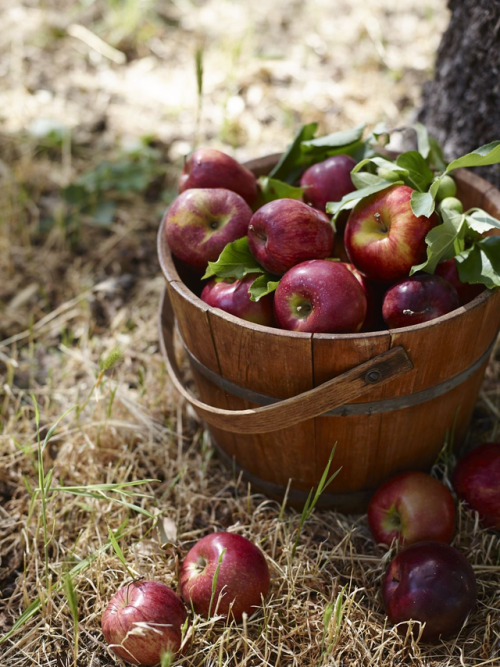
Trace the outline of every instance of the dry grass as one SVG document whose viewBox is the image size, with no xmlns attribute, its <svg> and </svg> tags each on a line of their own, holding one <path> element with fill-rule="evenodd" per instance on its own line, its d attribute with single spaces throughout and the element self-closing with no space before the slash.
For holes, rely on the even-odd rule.
<svg viewBox="0 0 500 667">
<path fill-rule="evenodd" d="M 276 3 L 272 10 L 224 1 L 159 3 L 125 3 L 126 12 L 98 2 L 66 3 L 61 0 L 35 9 L 30 2 L 2 3 L 7 28 L 0 44 L 9 83 L 3 94 L 0 158 L 0 632 L 0 665 L 10 667 L 120 664 L 108 652 L 100 631 L 100 614 L 114 591 L 133 576 L 156 577 L 175 587 L 179 562 L 196 539 L 215 529 L 230 529 L 249 537 L 265 550 L 272 570 L 272 589 L 262 611 L 239 627 L 192 617 L 192 644 L 176 665 L 331 666 L 405 665 L 443 667 L 495 665 L 500 663 L 499 535 L 483 530 L 471 513 L 461 506 L 455 543 L 473 563 L 479 586 L 479 604 L 458 637 L 432 647 L 400 635 L 387 622 L 380 603 L 379 583 L 391 553 L 373 544 L 364 515 L 346 516 L 330 511 L 315 511 L 302 529 L 296 553 L 292 555 L 301 514 L 254 492 L 220 463 L 202 426 L 173 392 L 158 348 L 157 313 L 163 282 L 156 259 L 155 238 L 160 215 L 175 184 L 180 158 L 195 138 L 247 158 L 283 149 L 300 123 L 316 120 L 325 131 L 345 129 L 364 121 L 402 124 L 410 118 L 447 18 L 444 3 L 408 3 L 404 11 L 385 0 L 358 4 L 321 2 Z M 59 189 L 105 159 L 121 158 L 123 145 L 151 133 L 159 149 L 157 177 L 153 187 L 134 193 L 112 193 L 118 207 L 112 226 L 96 227 L 84 212 L 68 228 Z M 498 352 L 488 367 L 470 438 L 498 437 L 500 403 Z M 40 116 L 49 116 L 71 129 L 71 139 L 47 146 L 23 131 Z M 197 124 L 194 49 L 204 48 L 205 84 L 201 124 Z M 435 471 L 447 479 L 449 461 Z M 49 215 L 56 221 L 49 231 L 42 226 Z M 104 40 L 90 47 L 92 33 Z"/>
</svg>

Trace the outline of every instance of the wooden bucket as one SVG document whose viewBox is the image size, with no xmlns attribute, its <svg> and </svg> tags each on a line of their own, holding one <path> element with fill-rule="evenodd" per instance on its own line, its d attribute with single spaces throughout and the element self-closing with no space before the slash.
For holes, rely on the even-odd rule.
<svg viewBox="0 0 500 667">
<path fill-rule="evenodd" d="M 467 432 L 484 375 L 500 326 L 500 290 L 486 290 L 466 305 L 430 322 L 405 328 L 357 334 L 313 334 L 292 332 L 253 324 L 209 306 L 199 299 L 200 283 L 172 258 L 161 224 L 158 236 L 158 256 L 166 284 L 160 309 L 160 340 L 171 382 L 205 422 L 220 455 L 258 490 L 280 500 L 287 491 L 289 501 L 299 507 L 321 478 L 333 446 L 337 445 L 330 472 L 341 470 L 318 504 L 347 512 L 363 512 L 374 490 L 388 478 L 404 470 L 429 470 L 448 438 L 460 444 Z M 500 219 L 500 192 L 484 180 L 465 170 L 456 172 L 460 197 L 466 209 L 477 205 Z M 185 350 L 197 395 L 189 388 L 178 362 L 178 339 Z M 247 164 L 258 175 L 268 172 L 277 159 L 274 155 Z"/>
</svg>

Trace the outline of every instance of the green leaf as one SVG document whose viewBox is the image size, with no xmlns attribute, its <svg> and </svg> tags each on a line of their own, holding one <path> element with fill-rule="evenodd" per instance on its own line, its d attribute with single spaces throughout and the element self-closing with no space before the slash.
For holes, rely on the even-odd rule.
<svg viewBox="0 0 500 667">
<path fill-rule="evenodd" d="M 248 237 L 246 236 L 227 244 L 215 262 L 209 262 L 202 280 L 213 276 L 217 276 L 221 278 L 232 278 L 239 279 L 248 274 L 255 273 L 263 273 L 264 270 L 253 256 L 248 245 Z"/>
<path fill-rule="evenodd" d="M 418 151 L 424 159 L 427 159 L 429 156 L 431 148 L 429 134 L 426 126 L 421 123 L 416 122 L 412 127 L 415 131 L 417 138 L 417 143 Z"/>
<path fill-rule="evenodd" d="M 408 171 L 407 180 L 411 187 L 421 192 L 423 192 L 429 188 L 434 178 L 434 174 L 428 165 L 424 157 L 417 151 L 408 151 L 398 156 L 396 163 L 399 166 L 404 168 Z"/>
<path fill-rule="evenodd" d="M 336 217 L 341 210 L 351 209 L 362 199 L 396 184 L 394 183 L 383 180 L 379 180 L 377 183 L 367 186 L 349 193 L 342 198 L 339 202 L 328 202 L 326 206 L 326 212 L 332 214 Z"/>
<path fill-rule="evenodd" d="M 430 192 L 421 192 L 413 191 L 411 198 L 411 208 L 414 215 L 418 217 L 423 216 L 430 217 L 434 211 L 435 207 L 435 201 Z"/>
<path fill-rule="evenodd" d="M 279 284 L 279 280 L 274 280 L 269 274 L 265 273 L 260 275 L 254 280 L 249 289 L 250 297 L 252 301 L 257 301 L 264 296 L 271 293 L 275 291 Z"/>
<path fill-rule="evenodd" d="M 450 162 L 446 168 L 446 172 L 459 168 L 465 168 L 485 166 L 495 164 L 500 162 L 500 141 L 495 141 L 477 148 L 473 151 Z"/>
<path fill-rule="evenodd" d="M 472 209 L 466 212 L 468 226 L 481 235 L 494 229 L 500 229 L 500 220 L 490 215 L 485 211 L 481 209 Z"/>
<path fill-rule="evenodd" d="M 474 243 L 472 247 L 465 250 L 456 257 L 458 273 L 461 280 L 468 283 L 481 283 L 489 288 L 500 287 L 500 236 L 492 236 L 483 238 Z"/>
<path fill-rule="evenodd" d="M 410 275 L 412 275 L 418 271 L 425 271 L 429 273 L 434 273 L 437 264 L 441 261 L 455 256 L 457 252 L 457 244 L 463 237 L 465 233 L 465 216 L 454 211 L 445 211 L 443 215 L 443 222 L 430 230 L 426 237 L 427 249 L 427 257 L 424 262 L 411 268 Z"/>
<path fill-rule="evenodd" d="M 305 153 L 312 152 L 324 152 L 325 149 L 329 150 L 343 149 L 360 141 L 363 135 L 366 126 L 363 124 L 349 130 L 334 133 L 314 139 L 306 140 L 302 141 L 301 148 Z"/>
<path fill-rule="evenodd" d="M 293 184 L 297 180 L 307 161 L 304 160 L 302 148 L 302 143 L 313 138 L 317 129 L 317 123 L 310 123 L 302 126 L 287 150 L 283 154 L 281 158 L 269 174 L 270 177 Z"/>
<path fill-rule="evenodd" d="M 259 184 L 263 197 L 263 203 L 282 198 L 288 198 L 302 200 L 303 196 L 303 188 L 291 185 L 283 181 L 266 176 L 259 177 Z"/>
</svg>

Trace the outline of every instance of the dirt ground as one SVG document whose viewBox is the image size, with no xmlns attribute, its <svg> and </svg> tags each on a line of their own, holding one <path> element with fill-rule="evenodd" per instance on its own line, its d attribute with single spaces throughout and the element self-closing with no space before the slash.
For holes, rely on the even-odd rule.
<svg viewBox="0 0 500 667">
<path fill-rule="evenodd" d="M 383 122 L 391 129 L 411 123 L 449 16 L 445 0 L 397 4 L 390 0 L 277 0 L 271 3 L 221 0 L 78 0 L 0 0 L 0 354 L 0 662 L 2 666 L 99 667 L 121 663 L 107 651 L 100 629 L 100 616 L 113 591 L 133 577 L 155 577 L 175 587 L 181 558 L 195 539 L 215 529 L 230 529 L 250 537 L 266 551 L 272 567 L 272 590 L 263 615 L 253 617 L 242 627 L 194 618 L 190 649 L 174 665 L 336 666 L 407 665 L 441 667 L 494 665 L 500 658 L 498 595 L 498 535 L 482 530 L 473 514 L 460 507 L 456 543 L 473 561 L 481 592 L 481 605 L 459 638 L 429 648 L 389 627 L 380 605 L 379 584 L 389 554 L 371 540 L 364 515 L 346 516 L 332 511 L 315 512 L 301 529 L 300 514 L 253 491 L 220 462 L 202 425 L 174 392 L 158 346 L 158 306 L 164 282 L 157 260 L 156 236 L 161 215 L 173 197 L 184 156 L 197 145 L 219 147 L 242 161 L 283 150 L 303 123 L 317 122 L 320 134 Z M 498 364 L 489 367 L 474 418 L 475 438 L 491 437 L 499 431 Z M 435 472 L 447 479 L 447 463 L 440 462 Z M 298 534 L 300 547 L 291 555 Z"/>
</svg>

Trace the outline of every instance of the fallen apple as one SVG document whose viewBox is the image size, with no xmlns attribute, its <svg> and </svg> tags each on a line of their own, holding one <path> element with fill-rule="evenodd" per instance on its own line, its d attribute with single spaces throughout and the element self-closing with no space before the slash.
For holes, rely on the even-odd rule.
<svg viewBox="0 0 500 667">
<path fill-rule="evenodd" d="M 258 195 L 258 189 L 256 177 L 251 171 L 232 157 L 224 152 L 213 148 L 205 147 L 196 150 L 188 156 L 183 166 L 178 185 L 179 193 L 191 188 L 225 188 L 238 193 L 251 207 L 255 202 Z"/>
<path fill-rule="evenodd" d="M 221 188 L 199 188 L 186 190 L 177 196 L 164 215 L 164 226 L 167 243 L 173 255 L 190 266 L 200 271 L 205 269 L 209 261 L 215 261 L 228 243 L 246 235 L 252 214 L 252 210 L 242 197 L 229 189 Z"/>
<path fill-rule="evenodd" d="M 334 244 L 334 231 L 329 216 L 297 199 L 283 198 L 266 203 L 253 214 L 248 226 L 248 240 L 250 251 L 263 268 L 272 274 L 281 275 L 294 265 L 309 259 L 321 259 L 331 256 Z"/>
<path fill-rule="evenodd" d="M 348 218 L 344 233 L 344 244 L 350 261 L 364 274 L 372 280 L 389 283 L 393 283 L 408 276 L 412 266 L 422 263 L 426 257 L 427 246 L 425 240 L 426 235 L 440 220 L 434 212 L 430 217 L 415 216 L 411 208 L 411 196 L 415 190 L 405 185 L 394 185 L 362 199 L 355 205 Z"/>
<path fill-rule="evenodd" d="M 350 173 L 357 163 L 350 155 L 340 154 L 325 159 L 312 165 L 305 170 L 300 180 L 300 186 L 304 188 L 303 198 L 305 202 L 324 212 L 329 201 L 337 202 L 341 200 L 343 196 L 355 190 L 355 186 L 352 182 Z"/>
<path fill-rule="evenodd" d="M 409 545 L 418 541 L 431 540 L 449 543 L 453 537 L 456 520 L 456 508 L 454 498 L 448 487 L 430 474 L 419 471 L 407 471 L 390 478 L 375 491 L 368 504 L 367 515 L 369 527 L 376 542 L 389 545 L 396 539 L 402 545 Z"/>
<path fill-rule="evenodd" d="M 453 472 L 452 479 L 452 484 L 459 498 L 465 501 L 473 510 L 477 511 L 484 526 L 495 529 L 500 531 L 500 442 L 486 442 L 476 447 L 465 454 L 458 462 Z"/>
<path fill-rule="evenodd" d="M 485 286 L 482 284 L 471 284 L 463 282 L 459 277 L 456 259 L 455 257 L 439 262 L 435 270 L 435 275 L 438 275 L 444 278 L 454 286 L 457 291 L 461 306 L 469 302 L 484 290 Z"/>
<path fill-rule="evenodd" d="M 367 310 L 367 301 L 363 287 L 353 273 L 345 264 L 338 261 L 317 259 L 306 261 L 294 266 L 283 275 L 274 294 L 274 308 L 277 324 L 284 329 L 304 332 L 327 333 L 351 333 L 359 331 L 363 325 Z"/>
<path fill-rule="evenodd" d="M 417 324 L 429 321 L 445 314 L 459 307 L 460 303 L 457 291 L 447 280 L 439 276 L 430 274 L 417 274 L 399 282 L 388 289 L 383 299 L 382 308 L 383 318 L 388 328 L 398 328 Z"/>
<path fill-rule="evenodd" d="M 219 308 L 233 315 L 254 323 L 269 326 L 274 326 L 273 294 L 268 294 L 255 301 L 251 300 L 249 289 L 257 276 L 250 274 L 241 279 L 221 279 L 213 278 L 209 280 L 202 290 L 200 298 L 210 306 Z"/>
<path fill-rule="evenodd" d="M 110 648 L 115 654 L 132 664 L 150 666 L 159 664 L 164 653 L 177 653 L 181 647 L 183 636 L 183 627 L 187 618 L 186 608 L 179 596 L 168 586 L 158 581 L 146 580 L 134 581 L 119 589 L 109 602 L 102 615 L 101 624 L 104 637 Z"/>
<path fill-rule="evenodd" d="M 188 552 L 182 563 L 179 578 L 180 593 L 185 602 L 193 607 L 195 612 L 208 618 L 217 615 L 234 618 L 235 622 L 240 622 L 245 614 L 251 615 L 260 607 L 269 590 L 270 578 L 267 561 L 262 551 L 252 542 L 243 536 L 228 532 L 215 532 L 200 539 Z"/>
<path fill-rule="evenodd" d="M 477 596 L 477 584 L 472 566 L 462 553 L 448 544 L 442 542 L 426 541 L 416 543 L 400 551 L 390 563 L 382 580 L 382 594 L 385 609 L 391 623 L 398 624 L 399 631 L 406 632 L 409 621 L 417 621 L 421 624 L 425 623 L 421 635 L 422 641 L 431 643 L 458 633 L 475 605 Z M 416 637 L 419 632 L 418 624 L 413 624 L 412 632 Z"/>
</svg>

